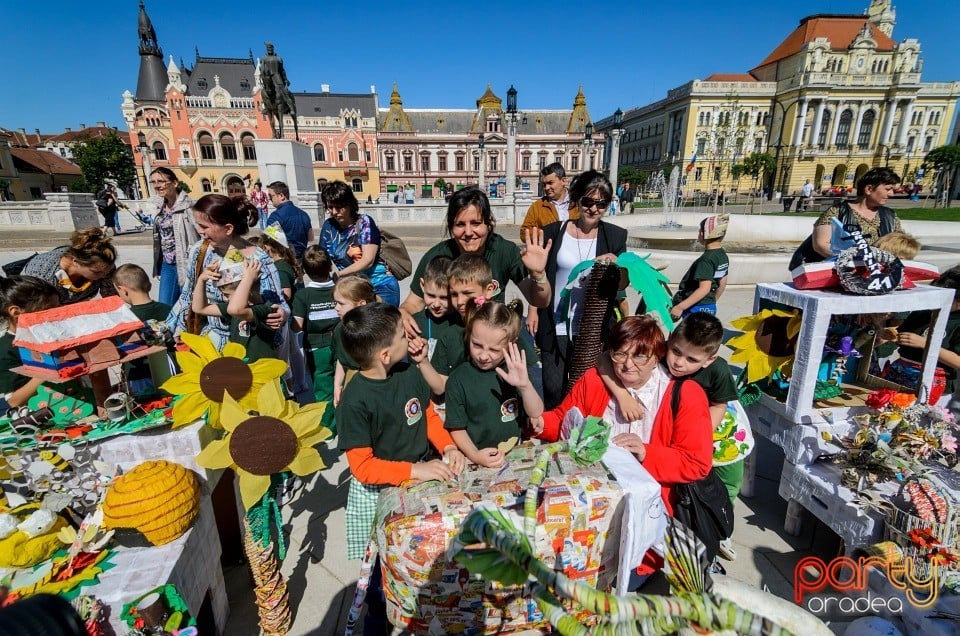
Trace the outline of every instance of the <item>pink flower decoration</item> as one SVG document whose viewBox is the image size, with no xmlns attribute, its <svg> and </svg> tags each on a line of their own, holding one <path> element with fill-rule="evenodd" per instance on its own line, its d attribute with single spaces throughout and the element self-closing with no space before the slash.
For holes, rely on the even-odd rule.
<svg viewBox="0 0 960 636">
<path fill-rule="evenodd" d="M 734 437 L 737 441 L 744 441 L 746 437 L 746 432 L 742 430 L 739 430 L 735 432 Z"/>
<path fill-rule="evenodd" d="M 481 295 L 481 296 L 476 297 L 473 299 L 474 305 L 478 308 L 482 307 L 485 303 L 487 301 L 486 297 Z"/>
<path fill-rule="evenodd" d="M 941 447 L 945 450 L 951 452 L 957 452 L 957 439 L 951 435 L 947 434 L 942 437 L 941 442 Z"/>
</svg>

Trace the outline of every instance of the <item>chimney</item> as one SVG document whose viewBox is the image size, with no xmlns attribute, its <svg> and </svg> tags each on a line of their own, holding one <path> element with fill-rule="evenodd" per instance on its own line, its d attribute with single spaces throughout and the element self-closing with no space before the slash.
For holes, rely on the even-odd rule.
<svg viewBox="0 0 960 636">
<path fill-rule="evenodd" d="M 40 129 L 39 128 L 35 128 L 35 133 L 38 138 L 41 137 Z"/>
<path fill-rule="evenodd" d="M 21 134 L 26 134 L 24 128 L 18 128 L 18 132 Z"/>
<path fill-rule="evenodd" d="M 80 126 L 80 130 L 84 130 L 86 127 L 87 126 L 83 123 L 81 123 Z"/>
<path fill-rule="evenodd" d="M 106 127 L 105 124 L 106 123 L 102 121 L 98 121 L 97 124 L 98 127 Z"/>
<path fill-rule="evenodd" d="M 324 93 L 329 93 L 330 91 L 330 85 L 328 84 L 321 84 L 321 92 Z"/>
<path fill-rule="evenodd" d="M 67 127 L 65 128 L 65 132 L 71 132 L 71 128 Z"/>
<path fill-rule="evenodd" d="M 376 90 L 375 85 L 370 85 L 370 93 L 372 94 L 376 94 Z"/>
</svg>

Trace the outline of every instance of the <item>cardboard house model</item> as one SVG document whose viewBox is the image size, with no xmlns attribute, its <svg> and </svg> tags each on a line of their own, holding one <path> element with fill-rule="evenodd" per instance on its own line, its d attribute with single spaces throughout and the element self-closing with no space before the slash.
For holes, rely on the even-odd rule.
<svg viewBox="0 0 960 636">
<path fill-rule="evenodd" d="M 25 370 L 41 376 L 48 375 L 70 378 L 126 361 L 134 354 L 144 351 L 149 347 L 138 332 L 144 325 L 118 296 L 111 296 L 38 312 L 20 315 L 13 345 L 17 347 Z"/>
</svg>

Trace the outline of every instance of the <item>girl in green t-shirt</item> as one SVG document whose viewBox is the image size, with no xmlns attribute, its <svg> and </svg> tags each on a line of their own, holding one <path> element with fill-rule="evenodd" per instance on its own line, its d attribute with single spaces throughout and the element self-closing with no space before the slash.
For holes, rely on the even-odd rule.
<svg viewBox="0 0 960 636">
<path fill-rule="evenodd" d="M 0 415 L 10 408 L 22 406 L 35 394 L 42 381 L 15 373 L 11 369 L 22 364 L 19 354 L 13 343 L 17 328 L 18 319 L 21 314 L 41 311 L 59 306 L 60 300 L 58 291 L 52 284 L 33 276 L 14 276 L 7 278 L 0 278 L 0 313 L 6 322 L 6 329 L 0 337 Z"/>
<path fill-rule="evenodd" d="M 525 416 L 538 419 L 543 412 L 543 403 L 530 381 L 525 353 L 517 344 L 520 328 L 521 304 L 512 307 L 480 297 L 467 301 L 465 336 L 470 361 L 452 370 L 446 382 L 446 426 L 459 448 L 470 461 L 481 466 L 500 467 L 505 461 L 505 454 L 519 439 Z"/>
</svg>

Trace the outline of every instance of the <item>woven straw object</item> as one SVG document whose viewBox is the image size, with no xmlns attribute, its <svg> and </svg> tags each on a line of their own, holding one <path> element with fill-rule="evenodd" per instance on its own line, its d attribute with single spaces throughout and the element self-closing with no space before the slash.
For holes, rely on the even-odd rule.
<svg viewBox="0 0 960 636">
<path fill-rule="evenodd" d="M 592 267 L 587 281 L 583 288 L 584 292 L 584 309 L 579 325 L 579 329 L 570 363 L 566 392 L 570 391 L 573 386 L 586 371 L 596 366 L 603 347 L 601 342 L 604 323 L 615 300 L 615 295 L 605 294 L 601 288 L 601 284 L 608 269 L 613 268 L 619 282 L 620 268 L 603 262 L 597 262 Z"/>
<path fill-rule="evenodd" d="M 150 543 L 157 546 L 169 543 L 184 534 L 192 523 L 198 512 L 200 490 L 197 478 L 191 471 L 176 463 L 160 460 L 144 462 L 115 480 L 109 487 L 103 507 L 104 527 L 118 529 L 127 528 L 136 530 L 143 534 Z"/>
</svg>

